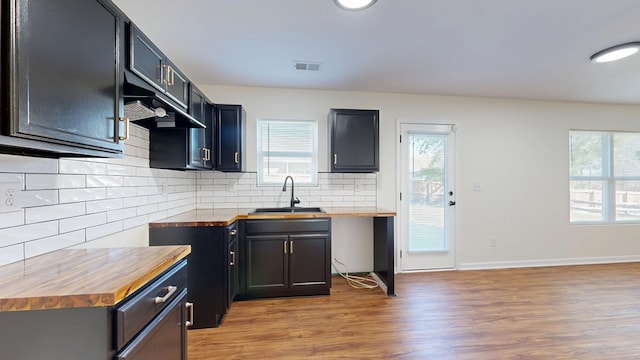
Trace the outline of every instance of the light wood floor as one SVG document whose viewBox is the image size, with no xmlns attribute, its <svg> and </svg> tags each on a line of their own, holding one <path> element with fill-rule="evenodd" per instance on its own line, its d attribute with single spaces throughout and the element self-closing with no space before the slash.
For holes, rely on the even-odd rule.
<svg viewBox="0 0 640 360">
<path fill-rule="evenodd" d="M 359 290 L 348 287 L 341 278 L 333 278 L 332 296 L 320 297 L 275 299 L 235 302 L 220 329 L 189 330 L 189 360 L 218 359 L 476 359 L 640 359 L 640 264 L 625 264 L 495 270 L 400 274 L 396 276 L 396 297 L 388 297 L 379 290 Z"/>
</svg>

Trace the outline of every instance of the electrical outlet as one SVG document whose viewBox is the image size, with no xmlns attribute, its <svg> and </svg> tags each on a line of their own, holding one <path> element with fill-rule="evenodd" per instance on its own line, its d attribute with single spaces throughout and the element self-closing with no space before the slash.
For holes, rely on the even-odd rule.
<svg viewBox="0 0 640 360">
<path fill-rule="evenodd" d="M 494 248 L 497 247 L 497 239 L 495 238 L 491 238 L 490 241 L 490 246 Z"/>
<path fill-rule="evenodd" d="M 0 212 L 11 212 L 20 211 L 22 208 L 21 196 L 22 192 L 22 182 L 12 182 L 10 183 L 0 183 Z"/>
</svg>

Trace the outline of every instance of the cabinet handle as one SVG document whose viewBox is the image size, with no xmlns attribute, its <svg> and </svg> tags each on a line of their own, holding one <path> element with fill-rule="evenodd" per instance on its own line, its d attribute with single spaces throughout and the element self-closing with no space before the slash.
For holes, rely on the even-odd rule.
<svg viewBox="0 0 640 360">
<path fill-rule="evenodd" d="M 235 258 L 235 253 L 236 252 L 232 251 L 230 253 L 232 259 L 229 264 L 230 266 L 234 266 L 236 261 Z"/>
<path fill-rule="evenodd" d="M 284 243 L 284 254 L 287 254 L 288 250 L 287 252 L 287 240 L 286 240 L 282 243 Z"/>
<path fill-rule="evenodd" d="M 193 303 L 187 302 L 185 304 L 185 308 L 189 309 L 189 319 L 185 322 L 185 326 L 188 327 L 192 326 L 194 323 L 193 318 L 194 320 L 194 316 Z"/>
<path fill-rule="evenodd" d="M 154 302 L 157 304 L 166 302 L 177 290 L 177 287 L 175 286 L 168 286 L 166 287 L 167 293 L 165 296 L 161 297 L 159 296 L 155 297 L 155 298 Z"/>
<path fill-rule="evenodd" d="M 337 163 L 337 154 L 334 153 L 333 156 L 333 164 L 336 165 Z"/>
<path fill-rule="evenodd" d="M 129 136 L 129 128 L 130 122 L 129 118 L 125 117 L 121 117 L 119 120 L 121 121 L 119 122 L 124 122 L 124 127 L 125 131 L 123 136 L 119 136 L 119 140 L 125 141 L 128 140 Z"/>
<path fill-rule="evenodd" d="M 290 249 L 289 249 L 291 254 L 292 254 L 294 253 L 293 248 L 293 240 L 290 240 Z"/>
<path fill-rule="evenodd" d="M 234 155 L 234 160 L 237 165 L 239 162 L 239 152 L 235 152 Z"/>
<path fill-rule="evenodd" d="M 175 85 L 175 73 L 174 69 L 170 66 L 167 66 L 167 84 L 168 86 L 172 86 Z"/>
<path fill-rule="evenodd" d="M 234 229 L 230 231 L 230 235 L 233 236 L 237 235 L 237 229 Z"/>
<path fill-rule="evenodd" d="M 163 64 L 161 69 L 161 73 L 160 82 L 163 84 L 167 84 L 168 82 L 168 66 L 165 64 Z"/>
<path fill-rule="evenodd" d="M 206 148 L 208 149 L 206 149 L 207 156 L 206 160 L 209 161 L 211 160 L 211 149 Z"/>
</svg>

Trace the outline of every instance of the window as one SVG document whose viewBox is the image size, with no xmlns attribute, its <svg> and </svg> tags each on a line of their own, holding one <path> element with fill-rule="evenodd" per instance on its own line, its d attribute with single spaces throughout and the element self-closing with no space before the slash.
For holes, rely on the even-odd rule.
<svg viewBox="0 0 640 360">
<path fill-rule="evenodd" d="M 640 133 L 614 132 L 571 131 L 569 142 L 570 158 L 569 162 L 570 182 L 570 222 L 575 223 L 640 222 Z"/>
<path fill-rule="evenodd" d="M 258 185 L 283 184 L 285 177 L 290 174 L 295 180 L 295 185 L 317 185 L 317 123 L 313 121 L 289 120 L 258 120 L 257 144 L 258 154 Z"/>
</svg>

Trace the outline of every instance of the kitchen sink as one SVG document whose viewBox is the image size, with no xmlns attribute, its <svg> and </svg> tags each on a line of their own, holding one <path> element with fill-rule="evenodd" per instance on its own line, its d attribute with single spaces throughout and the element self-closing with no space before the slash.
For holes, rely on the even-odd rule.
<svg viewBox="0 0 640 360">
<path fill-rule="evenodd" d="M 251 214 L 278 213 L 325 213 L 324 209 L 317 207 L 275 207 L 271 208 L 257 208 L 249 212 Z"/>
</svg>

